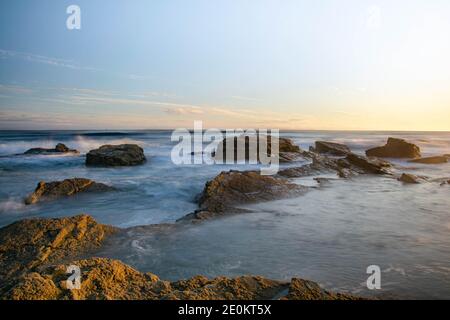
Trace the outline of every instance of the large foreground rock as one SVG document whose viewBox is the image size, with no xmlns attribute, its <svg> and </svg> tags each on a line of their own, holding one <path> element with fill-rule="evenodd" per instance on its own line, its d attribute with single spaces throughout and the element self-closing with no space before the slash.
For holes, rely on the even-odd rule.
<svg viewBox="0 0 450 320">
<path fill-rule="evenodd" d="M 107 235 L 113 233 L 116 229 L 112 227 L 99 224 L 91 217 L 87 215 L 81 215 L 68 218 L 48 219 L 32 219 L 22 220 L 0 229 L 0 288 L 9 280 L 26 272 L 31 272 L 36 267 L 43 264 L 50 263 L 82 253 L 88 250 L 99 246 Z"/>
<path fill-rule="evenodd" d="M 82 178 L 74 178 L 61 181 L 49 182 L 48 183 L 43 181 L 39 182 L 34 192 L 28 196 L 25 200 L 25 204 L 30 205 L 38 202 L 44 200 L 54 200 L 61 197 L 71 196 L 72 195 L 83 192 L 101 192 L 114 190 L 114 188 L 101 183 L 98 183 L 88 179 Z"/>
<path fill-rule="evenodd" d="M 448 162 L 448 158 L 445 156 L 432 156 L 434 157 L 417 158 L 419 159 L 410 160 L 409 162 L 413 163 L 430 164 L 441 164 L 446 163 Z"/>
<path fill-rule="evenodd" d="M 133 144 L 124 144 L 120 145 L 104 145 L 97 149 L 89 151 L 89 152 L 86 156 L 86 165 L 99 166 L 131 166 L 143 164 L 146 160 L 143 149 L 137 145 Z"/>
<path fill-rule="evenodd" d="M 351 152 L 350 148 L 347 146 L 343 144 L 336 143 L 323 141 L 316 141 L 315 144 L 315 152 L 320 153 L 339 156 L 344 156 Z"/>
<path fill-rule="evenodd" d="M 266 201 L 291 196 L 289 195 L 297 194 L 305 189 L 297 185 L 289 182 L 286 179 L 276 178 L 272 176 L 263 176 L 257 171 L 232 171 L 226 172 L 222 172 L 212 180 L 206 183 L 202 194 L 199 200 L 199 204 L 200 208 L 209 210 L 219 212 L 238 204 L 249 203 L 257 201 Z"/>
<path fill-rule="evenodd" d="M 390 158 L 417 158 L 421 157 L 421 152 L 419 147 L 414 144 L 409 143 L 402 139 L 392 138 L 388 138 L 387 144 L 385 146 L 373 148 L 366 151 L 367 156 L 383 157 Z"/>
<path fill-rule="evenodd" d="M 0 230 L 0 299 L 27 300 L 42 300 L 69 299 L 79 300 L 96 299 L 121 300 L 186 299 L 190 300 L 201 299 L 253 300 L 260 299 L 360 299 L 350 295 L 333 293 L 322 289 L 315 282 L 295 278 L 290 282 L 272 280 L 257 276 L 243 276 L 234 278 L 222 277 L 211 279 L 201 276 L 197 276 L 189 279 L 172 282 L 162 280 L 152 273 L 142 273 L 119 261 L 105 258 L 92 258 L 74 259 L 74 257 L 89 254 L 90 250 L 101 245 L 105 238 L 118 231 L 114 228 L 98 224 L 88 215 L 75 216 L 77 217 L 54 219 L 36 219 L 19 221 Z M 70 264 L 79 267 L 81 272 L 81 289 L 68 290 L 67 281 L 69 275 L 65 272 Z"/>
<path fill-rule="evenodd" d="M 78 151 L 74 149 L 69 149 L 65 144 L 59 143 L 53 149 L 41 148 L 34 148 L 30 149 L 23 153 L 26 155 L 38 155 L 59 154 L 68 154 L 66 153 L 73 154 L 79 154 L 79 151 Z"/>
</svg>

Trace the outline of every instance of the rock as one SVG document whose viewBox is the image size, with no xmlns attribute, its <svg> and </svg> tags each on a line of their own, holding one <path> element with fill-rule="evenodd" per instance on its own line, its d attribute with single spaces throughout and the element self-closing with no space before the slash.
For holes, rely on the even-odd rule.
<svg viewBox="0 0 450 320">
<path fill-rule="evenodd" d="M 143 149 L 137 145 L 133 144 L 124 144 L 120 145 L 104 145 L 97 149 L 89 151 L 89 152 L 86 156 L 86 165 L 99 166 L 131 166 L 143 164 L 146 160 Z"/>
<path fill-rule="evenodd" d="M 413 163 L 430 164 L 439 164 L 446 163 L 448 162 L 448 158 L 444 156 L 432 156 L 434 157 L 417 158 L 419 159 L 410 160 L 409 162 Z"/>
<path fill-rule="evenodd" d="M 32 219 L 22 220 L 7 226 L 0 229 L 0 290 L 6 284 L 6 280 L 19 276 L 25 272 L 32 272 L 37 266 L 58 261 L 82 253 L 94 248 L 99 247 L 105 238 L 117 230 L 113 227 L 99 224 L 91 217 L 87 215 L 80 215 L 76 217 L 52 219 Z"/>
<path fill-rule="evenodd" d="M 38 148 L 34 148 L 30 149 L 23 153 L 26 155 L 36 155 L 55 154 L 67 154 L 65 153 L 79 154 L 79 151 L 72 149 L 70 149 L 65 145 L 61 143 L 58 143 L 55 147 L 54 149 Z"/>
<path fill-rule="evenodd" d="M 362 300 L 362 298 L 347 294 L 338 293 L 334 293 L 323 289 L 316 283 L 311 281 L 295 278 L 293 278 L 290 284 L 288 294 L 284 299 L 291 300 Z"/>
<path fill-rule="evenodd" d="M 416 184 L 420 183 L 422 179 L 419 177 L 415 175 L 406 173 L 404 173 L 397 179 L 400 181 L 406 183 L 412 184 Z"/>
<path fill-rule="evenodd" d="M 224 163 L 225 162 L 227 153 L 227 148 L 229 145 L 233 145 L 234 153 L 234 162 L 241 161 L 249 161 L 260 162 L 259 149 L 259 135 L 243 135 L 233 138 L 226 138 L 218 144 L 215 154 L 216 160 L 221 160 L 217 155 L 222 155 Z M 289 162 L 297 160 L 303 155 L 303 151 L 289 139 L 279 137 L 279 156 L 280 162 Z M 266 154 L 268 155 L 272 154 L 272 149 L 271 136 L 267 136 L 267 150 Z M 245 154 L 237 154 L 238 143 L 244 146 Z M 255 146 L 255 148 L 251 150 L 251 145 Z"/>
<path fill-rule="evenodd" d="M 332 155 L 340 156 L 344 156 L 351 152 L 351 151 L 348 146 L 342 144 L 330 142 L 320 141 L 316 141 L 314 150 L 318 153 L 322 153 Z"/>
<path fill-rule="evenodd" d="M 98 183 L 88 179 L 80 178 L 73 178 L 60 181 L 51 182 L 47 183 L 43 181 L 39 182 L 34 192 L 25 199 L 25 204 L 30 205 L 38 202 L 42 200 L 53 200 L 62 197 L 74 195 L 74 194 L 83 192 L 101 192 L 115 190 L 114 188 L 101 183 Z"/>
<path fill-rule="evenodd" d="M 305 189 L 295 184 L 290 183 L 284 179 L 261 175 L 256 171 L 230 171 L 221 173 L 212 180 L 206 183 L 205 187 L 199 200 L 199 207 L 208 211 L 220 212 L 236 204 L 249 203 L 259 201 L 267 201 L 290 196 L 304 190 Z"/>
<path fill-rule="evenodd" d="M 367 173 L 384 174 L 388 174 L 387 168 L 391 167 L 390 163 L 380 159 L 361 156 L 353 153 L 349 153 L 345 159 L 348 163 L 354 166 L 358 167 L 362 169 Z"/>
<path fill-rule="evenodd" d="M 419 147 L 414 144 L 409 143 L 402 139 L 392 138 L 388 138 L 387 144 L 385 146 L 373 148 L 366 151 L 367 156 L 383 157 L 390 158 L 417 158 L 421 157 L 421 152 Z"/>
<path fill-rule="evenodd" d="M 85 214 L 77 217 L 54 219 L 34 219 L 20 221 L 0 229 L 0 299 L 17 300 L 167 300 L 183 299 L 188 300 L 199 300 L 219 299 L 236 300 L 303 299 L 343 299 L 358 298 L 349 295 L 329 292 L 320 288 L 315 282 L 295 278 L 290 282 L 278 281 L 256 276 L 242 276 L 234 278 L 220 277 L 209 279 L 200 275 L 189 279 L 171 282 L 162 280 L 152 273 L 142 273 L 118 260 L 88 257 L 74 261 L 75 256 L 85 256 L 93 249 L 101 245 L 109 235 L 119 231 L 115 228 L 98 224 L 93 219 Z M 71 290 L 67 287 L 68 275 L 66 271 L 69 265 L 79 266 L 81 273 L 81 289 Z"/>
</svg>

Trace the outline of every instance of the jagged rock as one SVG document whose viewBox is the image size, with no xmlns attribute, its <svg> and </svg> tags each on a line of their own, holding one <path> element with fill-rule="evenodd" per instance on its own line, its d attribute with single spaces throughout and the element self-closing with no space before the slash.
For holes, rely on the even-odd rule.
<svg viewBox="0 0 450 320">
<path fill-rule="evenodd" d="M 83 192 L 101 192 L 114 190 L 114 188 L 101 183 L 98 183 L 88 179 L 82 178 L 73 178 L 61 181 L 49 182 L 48 183 L 43 181 L 39 182 L 34 192 L 25 199 L 25 204 L 30 205 L 38 202 L 42 200 L 53 200 L 62 197 L 74 195 L 74 194 Z"/>
<path fill-rule="evenodd" d="M 417 158 L 421 157 L 421 152 L 419 147 L 414 144 L 409 143 L 402 139 L 392 138 L 388 138 L 387 144 L 385 146 L 373 148 L 366 151 L 367 156 L 383 157 L 390 158 Z"/>
<path fill-rule="evenodd" d="M 23 154 L 28 155 L 57 154 L 67 154 L 65 153 L 79 154 L 79 151 L 78 151 L 74 149 L 69 149 L 65 144 L 59 143 L 53 149 L 39 148 L 33 148 L 28 150 Z"/>
<path fill-rule="evenodd" d="M 133 144 L 124 144 L 120 145 L 104 145 L 97 149 L 89 151 L 89 152 L 86 156 L 86 165 L 99 166 L 131 166 L 143 164 L 146 160 L 143 149 L 137 145 Z"/>
<path fill-rule="evenodd" d="M 111 234 L 117 230 L 113 227 L 99 224 L 91 217 L 87 215 L 74 216 L 76 217 L 52 219 L 32 219 L 22 220 L 7 226 L 0 229 L 0 292 L 7 281 L 24 273 L 33 271 L 36 267 L 48 263 L 50 263 L 79 254 L 99 246 L 107 235 Z"/>
<path fill-rule="evenodd" d="M 420 177 L 412 174 L 404 173 L 397 179 L 400 181 L 405 183 L 414 184 L 418 184 L 422 182 L 423 180 L 424 179 Z"/>
<path fill-rule="evenodd" d="M 270 176 L 264 176 L 256 171 L 232 171 L 226 172 L 222 172 L 212 180 L 206 183 L 202 194 L 199 200 L 199 204 L 200 208 L 209 211 L 219 212 L 236 204 L 247 203 L 258 201 L 266 201 L 289 196 L 290 195 L 297 194 L 305 189 L 295 184 L 289 183 L 287 180 Z"/>
<path fill-rule="evenodd" d="M 218 144 L 214 157 L 218 160 L 223 160 L 224 163 L 227 158 L 227 148 L 231 146 L 234 152 L 234 162 L 241 161 L 247 161 L 260 162 L 259 147 L 259 138 L 263 135 L 243 135 L 233 138 L 226 138 Z M 298 160 L 303 155 L 303 151 L 289 139 L 279 137 L 279 158 L 280 162 L 289 162 Z M 272 155 L 272 137 L 270 136 L 264 136 L 267 140 L 267 147 L 264 154 L 268 155 Z M 238 145 L 244 146 L 245 153 L 238 154 Z M 221 159 L 216 155 L 222 155 Z"/>
<path fill-rule="evenodd" d="M 354 166 L 361 168 L 364 172 L 364 173 L 387 174 L 389 173 L 387 169 L 392 165 L 388 162 L 380 159 L 361 156 L 353 153 L 349 153 L 345 159 L 348 163 Z"/>
<path fill-rule="evenodd" d="M 323 289 L 316 283 L 311 281 L 295 278 L 293 278 L 290 284 L 288 294 L 284 299 L 291 300 L 361 300 L 362 298 L 347 294 L 338 293 L 334 293 Z"/>
<path fill-rule="evenodd" d="M 413 163 L 430 164 L 439 164 L 446 163 L 448 162 L 448 158 L 445 156 L 432 156 L 434 157 L 417 158 L 419 159 L 410 160 L 409 162 Z"/>
<path fill-rule="evenodd" d="M 316 141 L 315 143 L 315 147 L 313 150 L 318 153 L 322 153 L 339 156 L 344 156 L 351 152 L 351 151 L 347 145 L 337 143 L 322 141 Z"/>
<path fill-rule="evenodd" d="M 0 229 L 0 299 L 25 300 L 91 300 L 100 299 L 117 300 L 184 299 L 188 300 L 203 299 L 253 300 L 258 299 L 341 299 L 358 298 L 349 295 L 332 293 L 322 289 L 313 282 L 294 278 L 291 283 L 267 279 L 259 276 L 243 276 L 234 278 L 222 277 L 211 279 L 201 276 L 197 276 L 189 279 L 172 282 L 162 280 L 152 273 L 142 273 L 119 261 L 106 258 L 84 258 L 80 260 L 73 260 L 76 256 L 85 255 L 92 249 L 101 245 L 105 238 L 118 230 L 112 227 L 97 224 L 92 218 L 86 215 L 56 219 L 34 219 L 20 221 Z M 66 284 L 69 276 L 66 272 L 69 265 L 79 266 L 81 273 L 81 289 L 70 290 Z M 289 288 L 289 295 L 285 295 Z"/>
</svg>

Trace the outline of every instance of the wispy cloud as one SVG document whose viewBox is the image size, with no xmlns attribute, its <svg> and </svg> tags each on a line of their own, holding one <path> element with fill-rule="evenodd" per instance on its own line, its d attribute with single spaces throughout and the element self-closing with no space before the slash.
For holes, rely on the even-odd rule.
<svg viewBox="0 0 450 320">
<path fill-rule="evenodd" d="M 29 53 L 17 51 L 10 50 L 0 49 L 0 56 L 4 59 L 19 59 L 31 62 L 49 65 L 56 67 L 60 67 L 65 68 L 76 70 L 88 70 L 92 71 L 99 70 L 94 68 L 77 65 L 73 61 L 69 60 L 51 57 Z"/>
<path fill-rule="evenodd" d="M 16 94 L 29 94 L 33 92 L 33 90 L 22 86 L 12 85 L 6 85 L 0 84 L 0 92 L 4 94 L 9 94 L 7 93 Z"/>
</svg>

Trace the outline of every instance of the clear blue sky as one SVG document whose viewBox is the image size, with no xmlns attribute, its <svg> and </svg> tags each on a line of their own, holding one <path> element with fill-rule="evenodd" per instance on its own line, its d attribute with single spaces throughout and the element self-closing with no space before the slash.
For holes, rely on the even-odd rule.
<svg viewBox="0 0 450 320">
<path fill-rule="evenodd" d="M 43 0 L 1 0 L 0 5 L 0 129 L 69 129 L 164 128 L 191 127 L 193 120 L 204 120 L 206 127 L 257 127 L 293 129 L 450 130 L 450 0 L 403 0 L 391 1 L 341 0 L 306 1 L 230 0 L 136 0 L 130 1 L 108 0 L 77 0 L 65 1 Z M 81 7 L 81 30 L 67 30 L 66 25 L 66 9 L 71 3 Z"/>
</svg>

